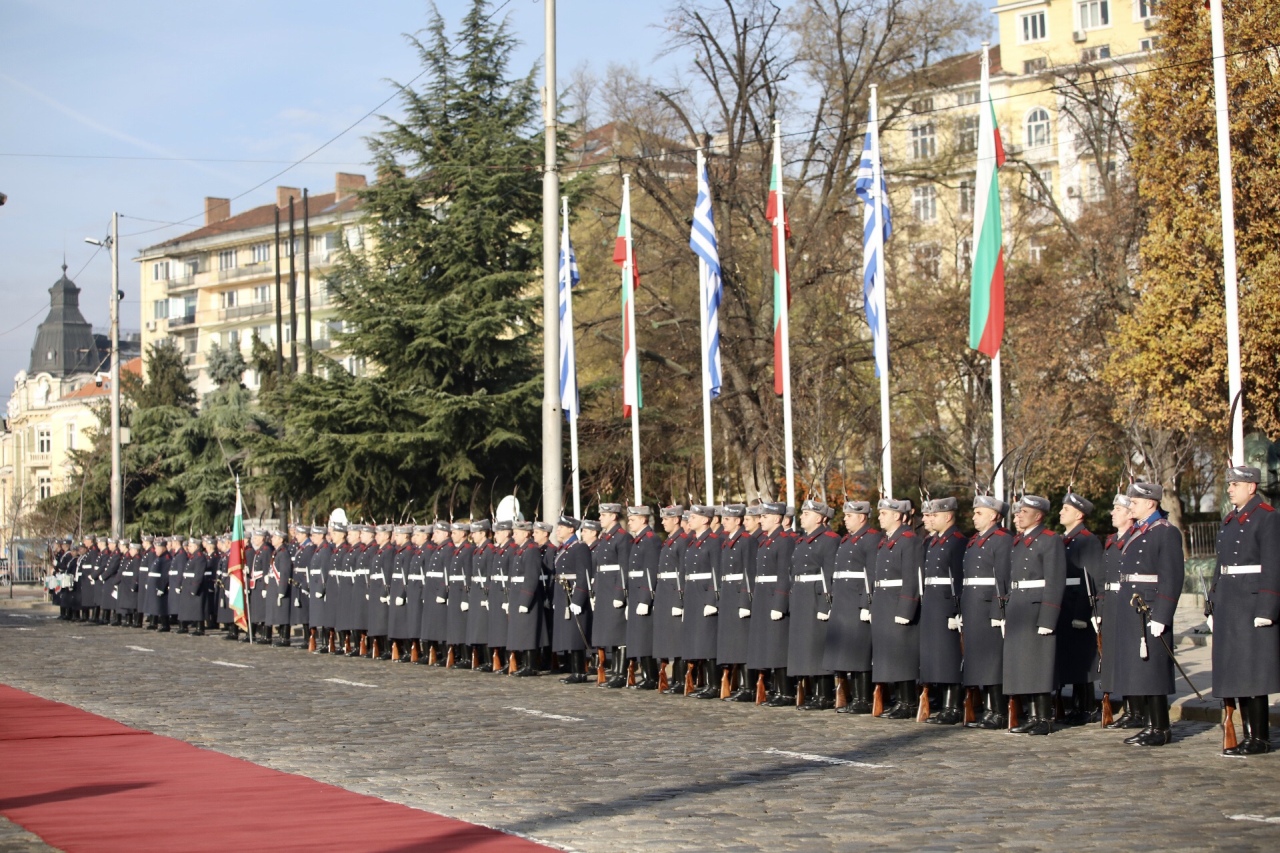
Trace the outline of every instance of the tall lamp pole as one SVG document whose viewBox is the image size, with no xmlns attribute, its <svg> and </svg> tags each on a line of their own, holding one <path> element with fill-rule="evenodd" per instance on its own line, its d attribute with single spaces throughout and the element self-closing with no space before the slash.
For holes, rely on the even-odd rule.
<svg viewBox="0 0 1280 853">
<path fill-rule="evenodd" d="M 119 285 L 118 211 L 112 213 L 111 234 L 103 240 L 86 238 L 85 242 L 110 249 L 112 262 L 111 291 L 109 299 L 110 347 L 110 364 L 109 383 L 111 470 L 110 479 L 111 525 L 112 538 L 123 538 L 123 489 L 121 465 L 121 415 L 119 347 L 119 303 L 121 296 Z"/>
<path fill-rule="evenodd" d="M 557 107 L 555 47 L 556 12 L 554 0 L 545 0 L 545 84 L 543 93 L 544 143 L 543 212 L 544 362 L 544 390 L 542 412 L 542 510 L 544 518 L 558 518 L 563 498 L 563 462 L 562 427 L 559 388 L 559 341 L 558 242 L 559 186 L 556 133 Z"/>
</svg>

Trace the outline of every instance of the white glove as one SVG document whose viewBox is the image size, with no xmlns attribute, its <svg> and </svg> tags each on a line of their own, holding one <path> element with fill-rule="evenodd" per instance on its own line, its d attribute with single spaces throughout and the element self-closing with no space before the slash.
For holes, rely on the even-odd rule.
<svg viewBox="0 0 1280 853">
<path fill-rule="evenodd" d="M 714 615 L 718 612 L 718 607 L 709 604 L 704 606 L 703 613 L 703 617 L 708 617 Z"/>
<path fill-rule="evenodd" d="M 571 618 L 571 613 L 569 608 L 566 608 L 564 614 L 564 619 L 566 620 L 570 620 Z"/>
<path fill-rule="evenodd" d="M 990 621 L 991 627 L 1004 629 L 1005 625 L 1005 620 L 1001 619 L 991 619 Z"/>
<path fill-rule="evenodd" d="M 1053 629 L 1044 627 L 1040 627 L 1037 629 L 1037 633 L 1042 636 L 1047 636 L 1053 634 Z"/>
<path fill-rule="evenodd" d="M 505 601 L 502 605 L 502 608 L 503 612 L 509 614 L 509 603 Z"/>
<path fill-rule="evenodd" d="M 1094 616 L 1089 619 L 1092 624 L 1095 632 L 1100 633 L 1100 617 Z"/>
<path fill-rule="evenodd" d="M 481 601 L 481 606 L 485 609 L 489 609 L 489 600 L 485 599 Z"/>
<path fill-rule="evenodd" d="M 383 597 L 379 597 L 379 602 L 383 604 L 390 604 L 390 596 L 385 596 Z"/>
<path fill-rule="evenodd" d="M 164 590 L 158 589 L 156 591 L 157 596 L 161 596 L 164 594 Z"/>
<path fill-rule="evenodd" d="M 300 604 L 299 600 L 295 599 L 293 602 L 293 606 L 295 607 L 299 607 L 301 605 Z"/>
<path fill-rule="evenodd" d="M 277 599 L 277 607 L 278 605 L 279 607 L 283 600 L 283 594 L 278 594 Z"/>
<path fill-rule="evenodd" d="M 828 621 L 830 618 L 830 612 L 828 611 L 826 612 L 816 612 L 816 618 L 820 621 Z"/>
<path fill-rule="evenodd" d="M 770 616 L 771 620 L 775 621 L 779 621 L 783 618 L 784 614 L 780 611 L 774 610 L 770 610 Z"/>
<path fill-rule="evenodd" d="M 615 609 L 619 609 L 625 606 L 625 601 L 618 599 L 612 599 L 612 605 Z"/>
<path fill-rule="evenodd" d="M 960 617 L 950 617 L 947 621 L 947 626 L 949 630 L 955 631 L 959 631 L 961 627 L 960 624 Z"/>
<path fill-rule="evenodd" d="M 397 596 L 395 599 L 395 606 L 403 606 L 406 600 L 402 597 Z"/>
<path fill-rule="evenodd" d="M 575 615 L 579 615 L 584 611 L 581 605 L 574 603 L 570 603 L 569 610 Z"/>
<path fill-rule="evenodd" d="M 596 607 L 596 598 L 594 595 L 589 597 L 590 604 L 593 611 Z"/>
<path fill-rule="evenodd" d="M 871 611 L 867 608 L 861 608 L 859 616 L 861 621 L 870 623 L 872 620 Z"/>
<path fill-rule="evenodd" d="M 118 599 L 118 589 L 113 589 L 111 595 L 112 599 Z M 1255 625 L 1256 625 L 1258 620 L 1255 620 Z M 1269 624 L 1269 620 L 1266 620 L 1268 624 Z"/>
<path fill-rule="evenodd" d="M 435 601 L 439 604 L 443 604 L 447 603 L 445 598 L 440 596 L 436 596 Z"/>
<path fill-rule="evenodd" d="M 463 601 L 460 605 L 460 610 L 464 612 L 469 610 L 470 605 L 468 601 Z"/>
<path fill-rule="evenodd" d="M 751 614 L 751 610 L 746 608 L 738 608 L 738 614 L 739 618 L 748 618 Z"/>
<path fill-rule="evenodd" d="M 518 613 L 525 614 L 529 612 L 529 608 L 521 604 L 518 608 Z"/>
<path fill-rule="evenodd" d="M 1211 633 L 1213 630 L 1213 617 L 1214 616 L 1210 615 L 1206 617 L 1206 622 Z"/>
<path fill-rule="evenodd" d="M 904 617 L 898 616 L 894 616 L 895 623 L 901 625 L 905 625 L 909 624 L 910 620 Z"/>
<path fill-rule="evenodd" d="M 1255 617 L 1254 622 L 1254 627 L 1258 627 L 1258 628 L 1271 626 L 1273 624 L 1273 620 L 1262 617 Z"/>
<path fill-rule="evenodd" d="M 650 606 L 646 603 L 638 603 L 636 606 L 636 611 L 637 615 L 648 615 L 650 611 Z"/>
<path fill-rule="evenodd" d="M 1161 637 L 1167 626 L 1159 622 L 1153 620 L 1149 623 L 1151 635 L 1156 638 Z"/>
<path fill-rule="evenodd" d="M 1075 620 L 1073 619 L 1071 623 L 1071 627 L 1075 629 L 1085 629 L 1088 625 L 1087 621 L 1081 620 Z"/>
<path fill-rule="evenodd" d="M 671 615 L 674 617 L 682 617 L 684 612 L 682 607 L 671 607 Z"/>
</svg>

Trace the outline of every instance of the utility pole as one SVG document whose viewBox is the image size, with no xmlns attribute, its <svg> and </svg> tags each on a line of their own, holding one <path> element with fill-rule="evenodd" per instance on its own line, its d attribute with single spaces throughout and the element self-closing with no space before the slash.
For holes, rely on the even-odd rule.
<svg viewBox="0 0 1280 853">
<path fill-rule="evenodd" d="M 112 212 L 111 234 L 103 240 L 86 238 L 85 243 L 110 248 L 112 267 L 109 306 L 110 367 L 109 379 L 111 468 L 110 479 L 111 529 L 112 538 L 123 538 L 123 486 L 121 464 L 121 445 L 122 441 L 120 417 L 121 400 L 120 392 L 119 337 L 119 302 L 121 297 L 119 286 L 118 212 Z"/>
<path fill-rule="evenodd" d="M 306 373 L 311 376 L 313 372 L 313 356 L 311 300 L 310 255 L 309 207 L 309 195 L 307 187 L 302 189 L 303 223 L 303 260 L 304 282 L 305 367 Z"/>
<path fill-rule="evenodd" d="M 556 128 L 557 115 L 556 64 L 556 17 L 555 0 L 545 0 L 545 83 L 543 91 L 544 143 L 543 221 L 544 345 L 544 389 L 542 415 L 542 509 L 544 519 L 556 519 L 561 511 L 563 470 L 562 430 L 559 385 L 558 207 L 559 201 Z"/>
</svg>

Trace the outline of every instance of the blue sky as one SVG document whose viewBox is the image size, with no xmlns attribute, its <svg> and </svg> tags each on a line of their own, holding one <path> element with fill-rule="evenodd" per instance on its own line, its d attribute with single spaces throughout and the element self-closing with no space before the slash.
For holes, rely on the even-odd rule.
<svg viewBox="0 0 1280 853">
<path fill-rule="evenodd" d="M 223 0 L 217 4 L 148 0 L 6 0 L 0 4 L 0 190 L 9 196 L 0 218 L 0 399 L 8 399 L 14 374 L 27 367 L 35 329 L 47 312 L 48 289 L 59 276 L 63 255 L 81 291 L 82 311 L 95 326 L 106 327 L 110 269 L 108 257 L 82 241 L 107 234 L 112 210 L 121 211 L 122 328 L 135 330 L 141 325 L 136 250 L 199 225 L 165 228 L 143 219 L 173 222 L 199 214 L 205 196 L 236 197 L 340 132 L 393 93 L 387 80 L 409 81 L 421 68 L 402 34 L 425 27 L 429 7 L 425 0 L 370 0 L 364 3 L 292 0 Z M 611 0 L 558 0 L 558 61 L 561 90 L 573 68 L 587 61 L 599 74 L 611 62 L 659 73 L 679 58 L 662 57 L 664 3 Z M 308 187 L 315 193 L 331 191 L 336 171 L 367 171 L 364 137 L 379 127 L 372 116 L 305 163 L 232 203 L 233 214 L 272 201 L 276 184 Z M 510 0 L 500 12 L 524 44 L 514 56 L 513 71 L 524 74 L 542 55 L 544 6 L 536 0 Z M 437 0 L 445 19 L 455 23 L 469 5 L 463 0 Z"/>
</svg>

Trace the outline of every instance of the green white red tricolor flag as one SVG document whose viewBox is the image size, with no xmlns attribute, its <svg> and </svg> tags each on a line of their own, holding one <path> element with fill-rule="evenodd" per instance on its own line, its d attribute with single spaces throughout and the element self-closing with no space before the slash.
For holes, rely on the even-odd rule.
<svg viewBox="0 0 1280 853">
<path fill-rule="evenodd" d="M 236 488 L 236 502 L 231 543 L 228 560 L 228 587 L 226 593 L 228 601 L 228 608 L 233 611 L 235 624 L 241 629 L 248 630 L 248 623 L 244 577 L 244 543 L 243 506 L 239 483 L 237 477 Z"/>
<path fill-rule="evenodd" d="M 632 239 L 629 186 L 629 176 L 624 176 L 622 206 L 613 259 L 622 269 L 622 285 L 621 290 L 623 357 L 622 363 L 623 383 L 623 417 L 630 417 L 633 407 L 638 410 L 642 405 L 639 364 L 635 333 L 635 296 L 638 290 L 640 278 L 636 265 Z"/>
<path fill-rule="evenodd" d="M 789 387 L 789 340 L 788 315 L 791 298 L 786 259 L 786 241 L 790 236 L 790 227 L 785 208 L 782 185 L 781 153 L 779 134 L 775 132 L 770 186 L 768 195 L 766 215 L 771 224 L 774 324 L 774 392 L 781 396 Z"/>
<path fill-rule="evenodd" d="M 979 104 L 979 129 L 975 192 L 975 206 L 971 276 L 971 300 L 969 346 L 993 358 L 999 353 L 1004 329 L 1004 266 L 1002 237 L 1001 200 L 998 181 L 998 169 L 1005 161 L 1005 153 L 996 120 L 990 92 L 988 55 L 985 46 L 982 53 Z"/>
</svg>

